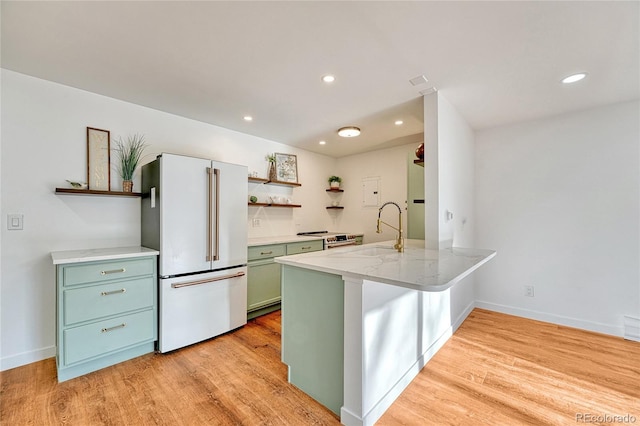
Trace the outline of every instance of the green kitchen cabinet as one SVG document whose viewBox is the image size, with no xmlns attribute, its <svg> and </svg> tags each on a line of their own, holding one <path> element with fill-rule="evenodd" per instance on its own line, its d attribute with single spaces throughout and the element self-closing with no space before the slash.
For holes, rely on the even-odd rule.
<svg viewBox="0 0 640 426">
<path fill-rule="evenodd" d="M 154 255 L 149 256 L 58 264 L 56 268 L 57 282 L 57 319 L 56 336 L 57 348 L 56 361 L 59 383 L 120 362 L 154 351 L 154 343 L 157 339 L 157 261 Z"/>
<path fill-rule="evenodd" d="M 251 246 L 248 249 L 247 302 L 247 318 L 251 319 L 280 309 L 281 297 L 281 266 L 273 261 L 275 257 L 323 250 L 323 240 L 308 240 L 288 243 Z"/>
</svg>

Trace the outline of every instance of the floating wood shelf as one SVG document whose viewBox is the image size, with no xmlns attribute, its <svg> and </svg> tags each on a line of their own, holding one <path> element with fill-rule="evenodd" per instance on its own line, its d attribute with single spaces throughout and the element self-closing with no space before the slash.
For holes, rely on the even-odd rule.
<svg viewBox="0 0 640 426">
<path fill-rule="evenodd" d="M 416 159 L 415 161 L 414 159 L 414 164 L 418 165 L 422 167 L 424 167 L 424 160 Z"/>
<path fill-rule="evenodd" d="M 285 186 L 299 187 L 302 185 L 299 183 L 295 182 L 273 181 L 268 179 L 253 177 L 249 177 L 248 180 L 249 182 L 265 184 L 269 184 Z"/>
<path fill-rule="evenodd" d="M 55 191 L 56 194 L 75 195 L 82 195 L 105 196 L 133 197 L 141 197 L 142 194 L 138 192 L 107 191 L 103 191 L 86 189 L 62 188 L 56 188 Z"/>
<path fill-rule="evenodd" d="M 326 209 L 344 209 L 344 207 L 342 206 L 327 206 Z"/>
<path fill-rule="evenodd" d="M 344 190 L 343 189 L 333 188 L 328 188 L 330 189 L 326 189 L 326 192 L 344 192 Z"/>
<path fill-rule="evenodd" d="M 248 203 L 249 206 L 268 207 L 277 207 L 294 208 L 298 208 L 302 207 L 301 205 L 297 204 L 287 204 L 267 203 Z"/>
</svg>

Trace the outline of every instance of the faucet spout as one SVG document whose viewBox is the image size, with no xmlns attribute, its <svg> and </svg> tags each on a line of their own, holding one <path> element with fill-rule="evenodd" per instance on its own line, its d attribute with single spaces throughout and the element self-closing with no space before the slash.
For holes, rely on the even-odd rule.
<svg viewBox="0 0 640 426">
<path fill-rule="evenodd" d="M 377 224 L 377 228 L 376 232 L 381 234 L 381 224 L 384 224 L 397 231 L 398 231 L 398 236 L 394 248 L 399 252 L 404 252 L 404 241 L 402 225 L 402 211 L 400 207 L 397 203 L 393 202 L 385 202 L 379 209 Z M 381 213 L 385 206 L 390 205 L 388 204 L 395 205 L 399 212 L 398 219 L 398 227 L 395 227 L 381 220 Z"/>
</svg>

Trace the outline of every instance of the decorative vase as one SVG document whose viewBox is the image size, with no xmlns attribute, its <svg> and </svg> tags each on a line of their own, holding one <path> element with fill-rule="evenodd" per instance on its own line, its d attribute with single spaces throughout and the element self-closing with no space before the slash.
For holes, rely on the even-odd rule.
<svg viewBox="0 0 640 426">
<path fill-rule="evenodd" d="M 275 163 L 271 162 L 269 164 L 269 168 L 268 179 L 271 181 L 277 181 L 277 176 L 276 172 Z"/>
<path fill-rule="evenodd" d="M 330 188 L 335 189 L 339 189 L 340 185 L 340 182 L 335 181 L 331 181 L 333 182 L 330 182 Z"/>
<path fill-rule="evenodd" d="M 132 192 L 133 186 L 133 182 L 129 180 L 124 180 L 122 183 L 123 188 L 123 192 Z"/>
<path fill-rule="evenodd" d="M 424 160 L 424 143 L 421 143 L 418 147 L 415 152 L 417 158 L 421 160 Z"/>
</svg>

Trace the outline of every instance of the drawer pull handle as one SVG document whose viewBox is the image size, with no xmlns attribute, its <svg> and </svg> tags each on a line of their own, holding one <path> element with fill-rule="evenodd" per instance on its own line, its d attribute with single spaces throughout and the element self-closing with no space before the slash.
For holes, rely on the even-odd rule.
<svg viewBox="0 0 640 426">
<path fill-rule="evenodd" d="M 122 324 L 115 326 L 107 328 L 102 328 L 101 331 L 103 333 L 109 332 L 116 329 L 123 328 L 126 326 L 126 323 L 122 323 Z"/>
<path fill-rule="evenodd" d="M 308 247 L 301 247 L 301 250 L 308 250 L 312 248 L 311 246 L 306 246 Z"/>
<path fill-rule="evenodd" d="M 176 283 L 171 284 L 171 287 L 175 289 L 197 285 L 205 284 L 217 281 L 225 280 L 244 276 L 246 274 L 243 272 L 239 272 L 235 274 L 228 275 L 207 279 L 195 281 Z"/>
<path fill-rule="evenodd" d="M 268 251 L 270 252 L 262 252 L 259 254 L 264 255 L 269 255 L 273 253 L 273 251 Z"/>
<path fill-rule="evenodd" d="M 100 293 L 102 295 L 100 296 L 114 295 L 112 294 L 124 293 L 127 291 L 125 290 L 127 289 L 123 288 L 122 289 L 110 291 L 104 292 L 104 291 Z"/>
<path fill-rule="evenodd" d="M 117 273 L 122 273 L 126 272 L 126 269 L 124 268 L 120 268 L 122 269 L 113 270 L 101 271 L 100 273 L 101 275 L 105 275 Z"/>
</svg>

